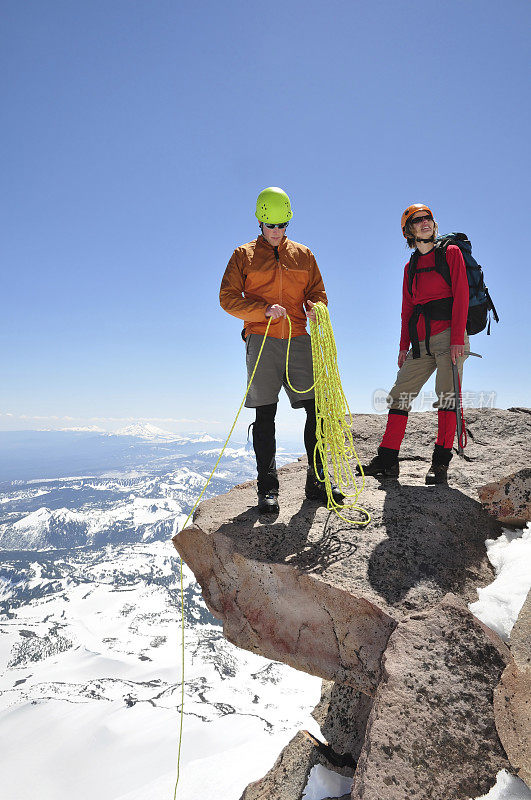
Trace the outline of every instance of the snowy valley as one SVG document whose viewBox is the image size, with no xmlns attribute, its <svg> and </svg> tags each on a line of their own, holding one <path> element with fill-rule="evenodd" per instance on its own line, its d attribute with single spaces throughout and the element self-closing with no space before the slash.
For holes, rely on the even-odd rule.
<svg viewBox="0 0 531 800">
<path fill-rule="evenodd" d="M 0 485 L 0 660 L 2 671 L 0 706 L 2 795 L 6 800 L 87 798 L 142 800 L 172 796 L 176 773 L 180 701 L 180 592 L 179 561 L 171 543 L 172 526 L 183 522 L 218 457 L 220 444 L 207 437 L 190 437 L 165 441 L 139 435 L 127 437 L 126 466 L 121 469 L 114 454 L 123 441 L 111 442 L 112 469 L 82 476 L 6 481 Z M 236 798 L 250 780 L 260 777 L 296 728 L 308 724 L 307 714 L 319 697 L 320 681 L 231 646 L 223 637 L 219 622 L 207 611 L 195 582 L 185 566 L 186 710 L 179 796 L 189 799 L 208 788 Z M 207 495 L 218 494 L 253 476 L 253 454 L 242 443 L 224 456 Z M 74 438 L 79 456 L 86 440 L 88 455 L 108 437 L 102 433 L 66 433 Z M 285 451 L 279 455 L 280 464 L 295 459 L 297 454 Z"/>
</svg>

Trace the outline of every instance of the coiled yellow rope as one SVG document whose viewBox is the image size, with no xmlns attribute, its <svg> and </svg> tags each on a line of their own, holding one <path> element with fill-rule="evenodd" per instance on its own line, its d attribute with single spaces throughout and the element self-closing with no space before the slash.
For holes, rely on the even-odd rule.
<svg viewBox="0 0 531 800">
<path fill-rule="evenodd" d="M 354 447 L 351 428 L 352 416 L 341 385 L 337 362 L 337 353 L 334 336 L 327 307 L 321 302 L 313 306 L 317 322 L 310 321 L 310 330 L 313 362 L 314 384 L 305 390 L 294 389 L 289 378 L 289 356 L 292 334 L 291 320 L 288 315 L 289 335 L 286 357 L 286 375 L 287 383 L 293 391 L 303 395 L 315 387 L 315 396 L 317 427 L 316 432 L 317 442 L 314 454 L 314 468 L 317 476 L 317 452 L 321 457 L 321 461 L 324 466 L 324 481 L 328 499 L 327 508 L 349 523 L 364 526 L 370 522 L 371 518 L 369 513 L 355 503 L 364 486 L 364 477 L 362 469 L 362 485 L 359 489 L 347 459 L 352 458 L 361 466 Z M 183 565 L 180 558 L 181 628 L 181 704 L 177 772 L 174 794 L 175 800 L 179 781 L 184 712 L 185 637 Z M 197 507 L 217 468 L 233 432 L 255 375 L 272 321 L 270 316 L 254 368 L 236 416 L 217 460 L 202 490 L 181 529 L 185 528 Z M 326 467 L 329 455 L 332 461 L 334 481 L 345 496 L 346 500 L 353 498 L 353 502 L 340 505 L 333 501 L 330 476 Z M 339 508 L 352 508 L 366 515 L 365 520 L 351 520 L 339 513 Z M 350 420 L 350 427 L 347 422 L 346 411 Z M 354 486 L 354 494 L 347 493 Z"/>
<path fill-rule="evenodd" d="M 349 406 L 343 391 L 338 366 L 335 339 L 327 306 L 321 301 L 312 306 L 316 316 L 316 322 L 310 321 L 314 384 L 306 390 L 299 390 L 292 386 L 289 377 L 289 352 L 291 340 L 291 319 L 287 317 L 289 325 L 289 336 L 286 363 L 286 375 L 287 383 L 293 391 L 303 394 L 314 388 L 317 425 L 316 430 L 317 443 L 314 452 L 314 470 L 319 481 L 325 484 L 327 499 L 327 508 L 343 520 L 353 525 L 366 526 L 371 520 L 370 513 L 356 503 L 364 487 L 365 476 L 354 446 L 352 430 L 353 421 Z M 333 498 L 331 488 L 332 482 L 327 468 L 328 458 L 332 461 L 334 482 L 345 496 L 345 502 L 339 505 Z M 365 516 L 360 520 L 349 519 L 339 512 L 348 508 L 360 512 Z M 361 484 L 359 488 L 350 464 L 350 459 L 355 459 L 361 470 Z M 318 473 L 318 453 L 324 468 L 324 474 L 322 480 Z"/>
</svg>

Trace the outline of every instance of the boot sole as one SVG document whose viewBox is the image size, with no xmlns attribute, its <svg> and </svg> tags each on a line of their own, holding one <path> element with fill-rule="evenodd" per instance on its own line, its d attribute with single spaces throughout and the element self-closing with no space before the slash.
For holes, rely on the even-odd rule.
<svg viewBox="0 0 531 800">
<path fill-rule="evenodd" d="M 426 477 L 425 480 L 425 485 L 448 485 L 448 481 L 446 477 L 444 480 L 439 480 L 433 479 Z"/>
<path fill-rule="evenodd" d="M 388 472 L 384 471 L 378 472 L 368 472 L 364 471 L 364 475 L 367 476 L 379 478 L 399 478 L 399 471 L 393 472 Z M 361 477 L 361 472 L 356 472 L 357 477 Z"/>
<path fill-rule="evenodd" d="M 370 477 L 390 479 L 396 479 L 399 477 L 399 473 L 392 473 L 380 472 L 378 473 L 364 473 L 366 477 Z"/>
<path fill-rule="evenodd" d="M 261 514 L 278 514 L 280 510 L 278 505 L 272 507 L 270 506 L 266 507 L 262 507 L 258 506 L 258 513 Z"/>
<path fill-rule="evenodd" d="M 305 496 L 308 501 L 321 503 L 326 506 L 328 502 L 328 498 L 326 496 L 305 494 Z M 343 505 L 345 500 L 343 496 L 341 500 L 336 500 L 333 498 L 337 505 Z"/>
</svg>

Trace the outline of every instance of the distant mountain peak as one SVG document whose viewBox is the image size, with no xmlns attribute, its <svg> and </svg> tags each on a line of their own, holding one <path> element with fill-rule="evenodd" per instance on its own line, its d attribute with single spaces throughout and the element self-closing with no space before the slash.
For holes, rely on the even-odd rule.
<svg viewBox="0 0 531 800">
<path fill-rule="evenodd" d="M 69 432 L 81 432 L 102 433 L 106 433 L 105 429 L 99 426 L 93 425 L 91 426 L 79 426 L 63 428 L 59 429 L 62 431 Z"/>
<path fill-rule="evenodd" d="M 215 442 L 219 442 L 223 441 L 219 438 L 213 437 L 205 432 L 205 433 L 190 434 L 190 440 L 198 443 Z"/>
<path fill-rule="evenodd" d="M 135 423 L 118 430 L 113 433 L 113 435 L 124 436 L 131 436 L 151 440 L 178 441 L 183 439 L 182 436 L 164 430 L 150 423 Z"/>
<path fill-rule="evenodd" d="M 192 433 L 184 435 L 170 432 L 162 429 L 150 423 L 134 423 L 116 431 L 110 435 L 125 436 L 130 436 L 147 440 L 156 441 L 191 443 L 199 443 L 220 442 L 220 438 L 215 438 L 204 432 Z"/>
</svg>

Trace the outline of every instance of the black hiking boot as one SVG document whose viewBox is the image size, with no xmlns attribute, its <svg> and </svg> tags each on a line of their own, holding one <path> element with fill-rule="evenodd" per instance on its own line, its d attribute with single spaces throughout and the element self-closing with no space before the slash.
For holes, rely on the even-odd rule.
<svg viewBox="0 0 531 800">
<path fill-rule="evenodd" d="M 317 501 L 327 506 L 328 500 L 325 483 L 319 480 L 315 472 L 314 468 L 310 466 L 307 470 L 307 474 L 305 488 L 305 495 L 308 500 Z M 337 505 L 342 505 L 346 498 L 336 485 L 332 483 L 331 488 L 332 498 Z"/>
<path fill-rule="evenodd" d="M 258 509 L 260 514 L 279 514 L 278 494 L 279 490 L 279 484 L 276 469 L 271 469 L 264 474 L 259 472 L 257 482 L 258 504 Z"/>
<path fill-rule="evenodd" d="M 271 404 L 256 408 L 256 419 L 253 425 L 253 447 L 255 452 L 257 468 L 257 478 L 258 510 L 260 514 L 279 514 L 278 498 L 279 484 L 276 468 L 275 455 L 276 450 L 275 433 L 275 422 L 276 404 Z"/>
<path fill-rule="evenodd" d="M 259 514 L 279 514 L 279 509 L 278 496 L 272 490 L 265 493 L 258 493 L 258 508 Z"/>
<path fill-rule="evenodd" d="M 436 465 L 432 464 L 426 475 L 425 480 L 425 485 L 447 484 L 447 477 L 448 467 L 444 465 Z"/>
<path fill-rule="evenodd" d="M 452 455 L 452 450 L 436 444 L 434 450 L 432 458 L 432 463 L 426 475 L 425 480 L 425 485 L 447 484 L 447 476 L 448 468 Z"/>
<path fill-rule="evenodd" d="M 377 477 L 398 478 L 399 472 L 398 450 L 384 447 L 378 447 L 378 456 L 375 456 L 369 464 L 363 466 L 363 474 Z M 358 475 L 362 474 L 358 465 L 356 471 Z"/>
</svg>

